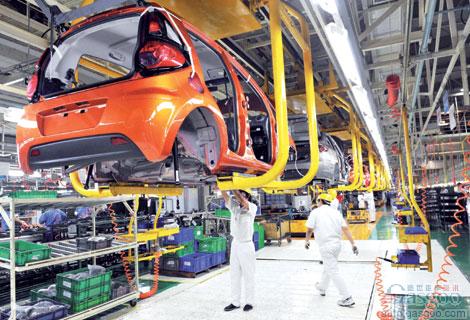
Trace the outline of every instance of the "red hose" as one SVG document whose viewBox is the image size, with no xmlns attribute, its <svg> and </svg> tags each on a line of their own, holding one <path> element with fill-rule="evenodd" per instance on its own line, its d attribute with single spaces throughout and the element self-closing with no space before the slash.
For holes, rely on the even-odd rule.
<svg viewBox="0 0 470 320">
<path fill-rule="evenodd" d="M 392 314 L 390 310 L 390 298 L 385 294 L 381 270 L 382 270 L 382 261 L 377 257 L 374 265 L 375 267 L 374 274 L 375 272 L 375 285 L 379 299 L 381 308 L 377 313 L 377 317 L 382 320 L 393 320 Z"/>
<path fill-rule="evenodd" d="M 140 294 L 140 299 L 146 299 L 154 295 L 158 291 L 159 271 L 159 259 L 161 255 L 161 253 L 159 252 L 155 254 L 154 271 L 154 280 L 152 288 L 147 292 L 143 293 Z"/>
<path fill-rule="evenodd" d="M 124 274 L 127 280 L 129 285 L 135 290 L 137 289 L 136 287 L 130 267 L 129 259 L 127 259 L 125 251 L 121 251 L 119 252 L 121 259 L 122 265 L 124 270 Z M 114 237 L 117 238 L 119 232 L 118 225 L 116 221 L 115 211 L 112 209 L 112 205 L 108 205 L 108 209 L 112 224 L 114 233 Z"/>
<path fill-rule="evenodd" d="M 139 298 L 143 300 L 148 298 L 154 295 L 158 291 L 159 269 L 159 260 L 161 253 L 159 252 L 155 254 L 154 273 L 153 287 L 147 292 L 140 294 Z M 122 264 L 124 269 L 124 273 L 129 285 L 135 290 L 137 289 L 134 281 L 133 280 L 133 276 L 130 268 L 130 264 L 129 260 L 126 256 L 126 252 L 121 250 L 120 255 Z M 116 221 L 115 212 L 112 208 L 112 205 L 109 205 L 108 208 L 109 214 L 111 218 L 111 222 L 113 226 L 113 230 L 115 234 L 115 238 L 118 237 L 119 230 L 118 225 Z"/>
</svg>

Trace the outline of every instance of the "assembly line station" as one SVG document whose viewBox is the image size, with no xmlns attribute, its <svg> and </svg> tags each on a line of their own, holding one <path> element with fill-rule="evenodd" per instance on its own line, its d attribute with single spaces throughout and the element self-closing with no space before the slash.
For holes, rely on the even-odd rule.
<svg viewBox="0 0 470 320">
<path fill-rule="evenodd" d="M 470 319 L 470 98 L 467 60 L 470 56 L 470 0 L 453 0 L 0 0 L 0 120 L 1 126 L 0 181 L 0 313 L 0 319 L 42 320 L 73 319 L 372 319 L 387 320 Z"/>
</svg>

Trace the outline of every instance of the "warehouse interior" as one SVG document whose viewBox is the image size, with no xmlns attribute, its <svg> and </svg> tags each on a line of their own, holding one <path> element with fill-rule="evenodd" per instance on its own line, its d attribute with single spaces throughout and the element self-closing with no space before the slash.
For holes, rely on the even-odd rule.
<svg viewBox="0 0 470 320">
<path fill-rule="evenodd" d="M 385 320 L 470 319 L 470 119 L 469 68 L 470 0 L 451 0 L 0 0 L 0 286 L 0 319 L 43 320 L 70 319 L 374 319 Z"/>
</svg>

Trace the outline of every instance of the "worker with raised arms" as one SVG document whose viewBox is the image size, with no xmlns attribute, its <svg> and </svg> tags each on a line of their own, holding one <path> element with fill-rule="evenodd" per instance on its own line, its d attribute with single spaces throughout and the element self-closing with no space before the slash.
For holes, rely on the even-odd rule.
<svg viewBox="0 0 470 320">
<path fill-rule="evenodd" d="M 230 224 L 232 240 L 230 256 L 231 295 L 232 303 L 224 308 L 225 311 L 231 311 L 240 308 L 241 301 L 242 281 L 245 291 L 245 304 L 243 310 L 248 311 L 253 310 L 255 279 L 255 263 L 256 259 L 253 238 L 254 229 L 253 225 L 258 207 L 255 201 L 249 192 L 241 190 L 237 191 L 233 191 L 230 195 L 227 191 L 222 191 L 226 208 L 230 210 L 231 214 L 231 222 Z"/>
<path fill-rule="evenodd" d="M 316 283 L 315 286 L 321 296 L 325 296 L 331 279 L 341 295 L 338 306 L 352 307 L 355 303 L 340 272 L 338 265 L 338 259 L 341 249 L 342 232 L 346 235 L 352 246 L 353 253 L 357 255 L 358 251 L 351 233 L 341 213 L 334 207 L 330 205 L 336 197 L 336 192 L 331 191 L 327 193 L 323 193 L 318 196 L 318 207 L 311 212 L 306 223 L 307 230 L 305 244 L 306 249 L 310 249 L 310 239 L 313 233 L 320 252 L 324 268 L 321 281 Z"/>
</svg>

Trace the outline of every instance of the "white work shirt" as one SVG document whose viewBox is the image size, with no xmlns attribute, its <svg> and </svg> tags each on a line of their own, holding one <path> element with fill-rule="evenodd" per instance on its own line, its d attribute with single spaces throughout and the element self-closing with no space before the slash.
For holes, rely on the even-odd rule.
<svg viewBox="0 0 470 320">
<path fill-rule="evenodd" d="M 231 223 L 230 227 L 232 236 L 235 241 L 242 242 L 248 242 L 253 240 L 254 227 L 253 227 L 256 214 L 257 210 L 257 206 L 249 201 L 248 203 L 249 209 L 244 209 L 235 198 L 231 196 L 229 201 L 225 205 L 231 212 Z"/>
<path fill-rule="evenodd" d="M 339 243 L 342 237 L 342 227 L 346 227 L 347 225 L 342 215 L 338 210 L 334 208 L 329 205 L 321 205 L 321 206 L 311 211 L 311 212 L 306 223 L 307 228 L 314 229 L 314 235 L 316 241 L 317 241 L 319 246 L 326 244 Z"/>
</svg>

